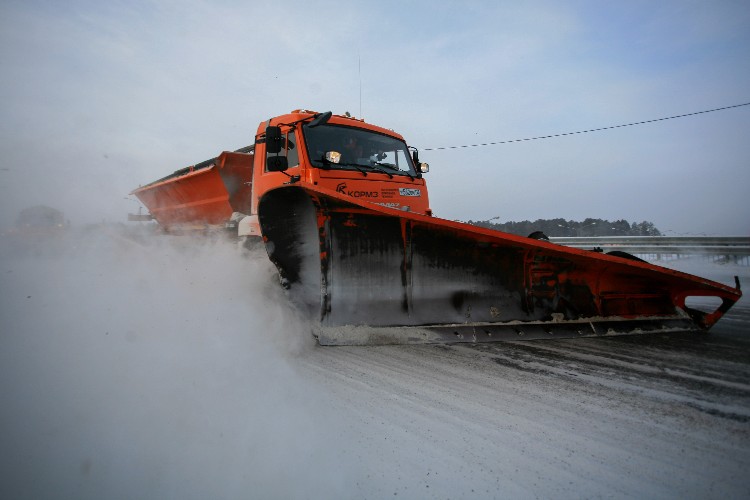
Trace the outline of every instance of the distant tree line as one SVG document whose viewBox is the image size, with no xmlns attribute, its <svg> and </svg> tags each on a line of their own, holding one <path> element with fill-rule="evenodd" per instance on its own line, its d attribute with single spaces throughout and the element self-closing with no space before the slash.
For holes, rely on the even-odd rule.
<svg viewBox="0 0 750 500">
<path fill-rule="evenodd" d="M 468 221 L 469 224 L 501 231 L 518 235 L 527 236 L 536 231 L 541 231 L 549 237 L 572 237 L 611 236 L 661 236 L 662 234 L 652 222 L 646 221 L 629 223 L 625 220 L 610 221 L 602 219 L 588 218 L 582 221 L 575 221 L 558 218 L 556 219 L 539 219 L 533 222 L 526 220 L 518 222 L 513 221 L 503 222 L 495 222 L 491 219 L 482 221 Z"/>
</svg>

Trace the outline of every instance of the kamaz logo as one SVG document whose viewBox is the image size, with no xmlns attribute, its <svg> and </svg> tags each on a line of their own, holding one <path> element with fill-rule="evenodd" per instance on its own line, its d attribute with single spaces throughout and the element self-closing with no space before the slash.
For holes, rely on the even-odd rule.
<svg viewBox="0 0 750 500">
<path fill-rule="evenodd" d="M 337 185 L 336 192 L 345 195 L 352 197 L 361 198 L 378 198 L 379 194 L 377 191 L 356 191 L 358 190 L 351 191 L 347 191 L 346 183 L 341 183 Z"/>
<path fill-rule="evenodd" d="M 399 193 L 401 196 L 414 197 L 420 197 L 421 195 L 421 190 L 416 188 L 399 188 Z"/>
</svg>

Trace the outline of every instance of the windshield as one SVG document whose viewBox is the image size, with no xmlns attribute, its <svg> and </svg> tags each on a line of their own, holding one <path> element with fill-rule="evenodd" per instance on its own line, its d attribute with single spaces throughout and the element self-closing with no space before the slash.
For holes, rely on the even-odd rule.
<svg viewBox="0 0 750 500">
<path fill-rule="evenodd" d="M 311 162 L 314 166 L 323 168 L 382 172 L 391 175 L 402 175 L 415 176 L 415 171 L 406 144 L 402 141 L 386 135 L 350 127 L 330 125 L 323 125 L 311 128 L 304 126 L 305 141 Z M 326 160 L 326 154 L 330 152 L 338 152 L 341 156 L 337 163 Z"/>
</svg>

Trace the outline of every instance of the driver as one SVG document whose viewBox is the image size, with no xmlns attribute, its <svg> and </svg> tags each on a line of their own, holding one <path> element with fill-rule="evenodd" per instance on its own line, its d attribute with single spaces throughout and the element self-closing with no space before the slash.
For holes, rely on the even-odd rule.
<svg viewBox="0 0 750 500">
<path fill-rule="evenodd" d="M 359 144 L 357 138 L 352 136 L 347 139 L 342 152 L 342 162 L 347 163 L 356 163 L 359 158 L 362 158 L 363 151 L 363 147 Z"/>
</svg>

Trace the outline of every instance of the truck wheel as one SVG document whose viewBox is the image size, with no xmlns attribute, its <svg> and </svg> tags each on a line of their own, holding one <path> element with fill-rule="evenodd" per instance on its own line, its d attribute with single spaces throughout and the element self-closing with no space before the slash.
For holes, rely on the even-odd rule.
<svg viewBox="0 0 750 500">
<path fill-rule="evenodd" d="M 262 239 L 254 236 L 246 236 L 241 238 L 240 245 L 242 249 L 248 252 L 254 253 L 259 250 L 263 248 L 263 243 Z"/>
<path fill-rule="evenodd" d="M 646 261 L 626 252 L 622 251 L 618 251 L 617 250 L 613 251 L 607 252 L 607 255 L 610 255 L 618 257 L 641 262 L 646 262 Z"/>
<path fill-rule="evenodd" d="M 548 236 L 542 231 L 535 231 L 528 235 L 528 238 L 547 241 L 550 241 Z"/>
</svg>

